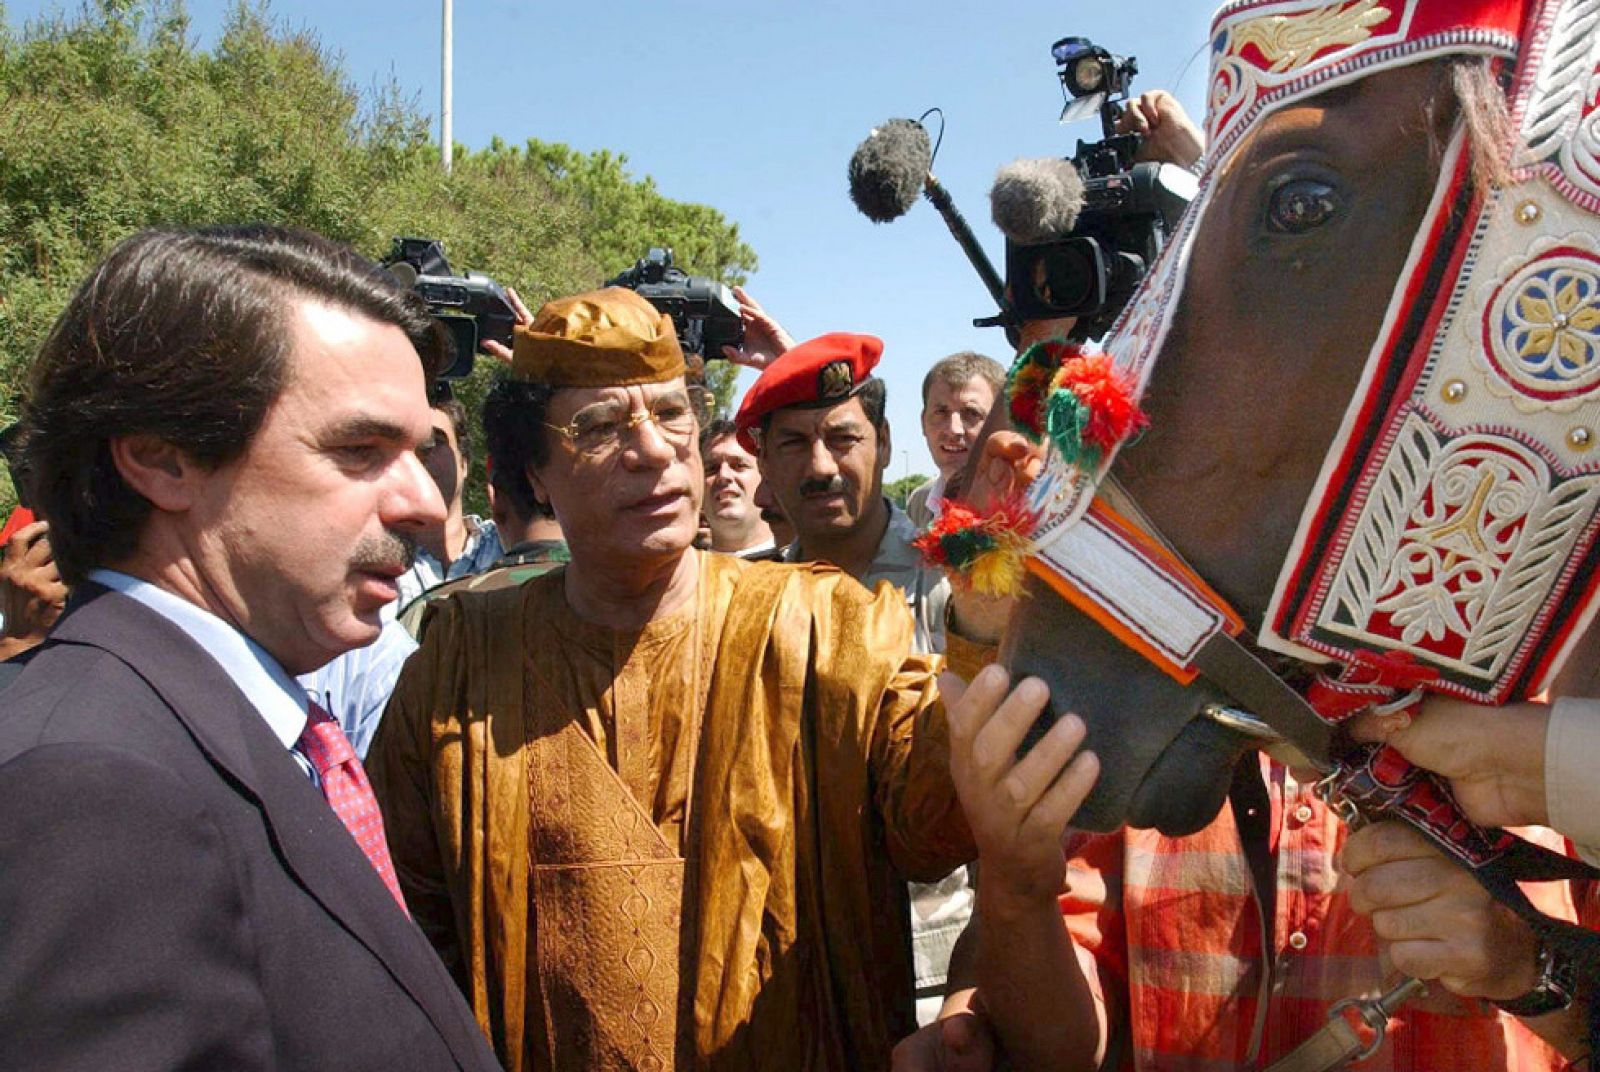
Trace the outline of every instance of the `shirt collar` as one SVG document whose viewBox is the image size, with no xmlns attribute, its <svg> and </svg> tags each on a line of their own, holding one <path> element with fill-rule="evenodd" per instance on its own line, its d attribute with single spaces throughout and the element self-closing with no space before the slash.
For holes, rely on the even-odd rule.
<svg viewBox="0 0 1600 1072">
<path fill-rule="evenodd" d="M 912 544 L 917 535 L 917 528 L 905 512 L 891 501 L 885 501 L 889 511 L 889 520 L 869 572 L 869 576 L 884 572 L 903 569 L 919 569 L 923 564 L 920 554 Z"/>
<path fill-rule="evenodd" d="M 91 571 L 88 579 L 136 600 L 177 626 L 219 665 L 259 713 L 285 748 L 294 748 L 305 728 L 309 703 L 306 692 L 263 647 L 210 612 L 147 581 L 105 568 Z"/>
<path fill-rule="evenodd" d="M 884 502 L 889 512 L 889 520 L 875 556 L 869 568 L 869 576 L 876 576 L 880 571 L 921 566 L 920 554 L 911 544 L 918 534 L 916 527 L 904 510 L 886 498 Z M 798 536 L 783 549 L 781 558 L 783 562 L 798 563 L 804 561 L 801 556 L 801 542 Z"/>
</svg>

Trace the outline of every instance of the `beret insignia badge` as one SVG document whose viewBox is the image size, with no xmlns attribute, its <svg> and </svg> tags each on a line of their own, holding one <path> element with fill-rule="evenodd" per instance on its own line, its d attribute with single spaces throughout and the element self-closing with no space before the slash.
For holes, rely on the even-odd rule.
<svg viewBox="0 0 1600 1072">
<path fill-rule="evenodd" d="M 817 398 L 821 400 L 846 397 L 850 394 L 854 386 L 851 364 L 843 359 L 825 364 L 818 372 L 818 387 Z"/>
</svg>

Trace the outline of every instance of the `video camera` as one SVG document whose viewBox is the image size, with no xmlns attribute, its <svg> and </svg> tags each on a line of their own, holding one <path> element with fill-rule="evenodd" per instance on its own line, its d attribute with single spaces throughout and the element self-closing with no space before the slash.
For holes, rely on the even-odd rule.
<svg viewBox="0 0 1600 1072">
<path fill-rule="evenodd" d="M 1175 165 L 1134 161 L 1143 140 L 1136 134 L 1117 135 L 1116 126 L 1138 70 L 1136 58 L 1116 56 L 1084 37 L 1064 37 L 1051 46 L 1065 102 L 1060 121 L 1070 122 L 1099 112 L 1103 139 L 1092 143 L 1079 140 L 1071 161 L 1083 179 L 1083 204 L 1069 235 L 1031 246 L 1007 240 L 1006 276 L 1016 312 L 1024 319 L 1077 317 L 1074 338 L 1098 338 L 1109 329 L 1160 252 L 1198 188 L 1193 174 Z"/>
<path fill-rule="evenodd" d="M 495 341 L 510 348 L 517 316 L 502 284 L 479 272 L 454 273 L 446 259 L 441 241 L 414 237 L 397 237 L 382 265 L 404 285 L 415 291 L 427 304 L 432 315 L 443 326 L 450 343 L 452 361 L 439 377 L 443 379 L 462 379 L 471 373 L 476 355 L 483 341 Z"/>
<path fill-rule="evenodd" d="M 607 282 L 606 286 L 618 286 L 633 290 L 648 301 L 659 311 L 672 317 L 680 343 L 685 352 L 697 354 L 707 360 L 723 358 L 722 346 L 741 347 L 745 331 L 739 304 L 728 287 L 715 279 L 690 276 L 675 266 L 671 248 L 653 248 L 632 267 Z"/>
</svg>

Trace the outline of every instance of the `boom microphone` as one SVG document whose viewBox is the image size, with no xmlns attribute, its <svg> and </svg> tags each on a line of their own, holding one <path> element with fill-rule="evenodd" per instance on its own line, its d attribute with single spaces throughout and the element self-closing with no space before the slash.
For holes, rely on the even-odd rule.
<svg viewBox="0 0 1600 1072">
<path fill-rule="evenodd" d="M 931 172 L 932 150 L 927 131 L 919 121 L 895 118 L 873 129 L 853 154 L 848 169 L 851 196 L 859 211 L 877 223 L 891 222 L 909 211 L 920 191 L 933 203 L 1001 310 L 1000 324 L 1015 323 L 1003 282 L 948 193 Z"/>
<path fill-rule="evenodd" d="M 1071 161 L 1057 158 L 1018 159 L 999 169 L 990 193 L 992 220 L 1011 242 L 1027 247 L 1066 238 L 1072 233 L 1085 201 L 1085 187 L 1078 170 Z"/>
<path fill-rule="evenodd" d="M 850 161 L 848 171 L 851 198 L 862 213 L 878 224 L 891 222 L 908 212 L 923 189 L 931 168 L 932 152 L 928 132 L 920 123 L 907 119 L 895 118 L 874 129 L 858 147 Z"/>
</svg>

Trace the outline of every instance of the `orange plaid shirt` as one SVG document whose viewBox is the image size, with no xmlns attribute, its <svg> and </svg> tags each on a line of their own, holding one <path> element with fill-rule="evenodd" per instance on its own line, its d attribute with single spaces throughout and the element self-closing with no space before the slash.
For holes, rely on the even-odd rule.
<svg viewBox="0 0 1600 1072">
<path fill-rule="evenodd" d="M 1346 829 L 1303 783 L 1263 756 L 1277 891 L 1267 956 L 1263 956 L 1263 927 L 1230 802 L 1211 826 L 1187 838 L 1169 838 L 1152 831 L 1126 830 L 1108 835 L 1076 835 L 1068 847 L 1068 886 L 1060 904 L 1092 989 L 1107 1011 L 1120 1068 L 1166 1072 L 1225 1072 L 1266 1067 L 1316 1031 L 1340 998 L 1376 995 L 1384 984 L 1371 928 L 1338 891 L 1335 861 Z M 1391 1020 L 1385 1043 L 1359 1072 L 1541 1072 L 1565 1066 L 1556 1053 L 1513 1018 L 1489 1006 L 1440 992 L 1409 1003 Z M 1593 887 L 1545 882 L 1525 887 L 1540 910 L 1566 918 L 1595 923 L 1600 913 Z M 1548 831 L 1537 832 L 1544 844 L 1560 847 L 1560 840 Z"/>
</svg>

